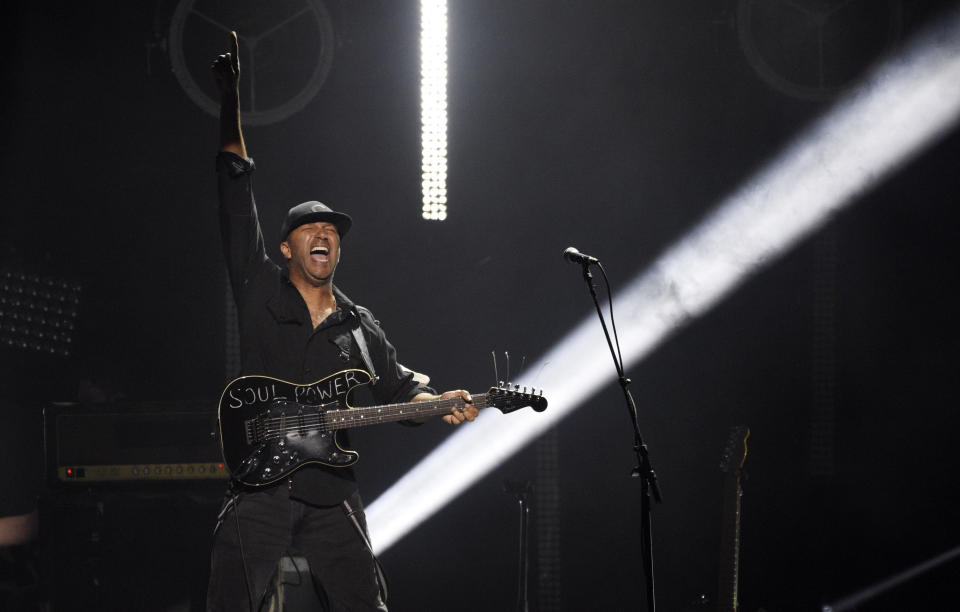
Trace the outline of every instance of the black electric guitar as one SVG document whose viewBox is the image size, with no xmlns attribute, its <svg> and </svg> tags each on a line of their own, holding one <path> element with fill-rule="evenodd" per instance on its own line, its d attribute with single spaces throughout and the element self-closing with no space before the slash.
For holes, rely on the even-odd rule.
<svg viewBox="0 0 960 612">
<path fill-rule="evenodd" d="M 747 441 L 750 435 L 749 427 L 743 425 L 730 428 L 727 442 L 721 460 L 721 470 L 724 474 L 723 501 L 720 558 L 719 569 L 718 602 L 717 611 L 722 612 L 736 612 L 739 608 L 739 580 L 740 526 L 742 490 L 741 475 L 747 452 Z"/>
<path fill-rule="evenodd" d="M 365 407 L 351 407 L 347 401 L 351 391 L 372 382 L 371 374 L 362 369 L 347 369 L 310 384 L 300 385 L 265 376 L 246 376 L 235 379 L 223 391 L 219 404 L 220 440 L 225 463 L 232 477 L 246 485 L 258 486 L 270 484 L 287 476 L 304 465 L 316 463 L 334 467 L 347 467 L 357 462 L 358 454 L 339 445 L 336 433 L 342 429 L 449 414 L 452 408 L 466 405 L 461 397 Z M 539 412 L 547 408 L 547 400 L 542 396 L 506 386 L 491 387 L 485 394 L 471 394 L 475 408 L 495 407 L 505 414 L 529 406 Z"/>
</svg>

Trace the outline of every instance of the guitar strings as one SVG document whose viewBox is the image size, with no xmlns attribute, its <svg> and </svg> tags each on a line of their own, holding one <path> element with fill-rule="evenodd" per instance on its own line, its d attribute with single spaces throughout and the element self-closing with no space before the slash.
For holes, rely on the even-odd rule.
<svg viewBox="0 0 960 612">
<path fill-rule="evenodd" d="M 318 405 L 305 405 L 293 403 L 300 409 L 294 414 L 283 414 L 276 416 L 259 417 L 246 422 L 247 431 L 257 442 L 274 439 L 299 431 L 303 433 L 314 432 L 328 433 L 342 429 L 366 425 L 395 421 L 422 415 L 432 416 L 444 413 L 452 406 L 458 405 L 462 407 L 465 402 L 461 397 L 439 399 L 431 402 L 424 402 L 425 406 L 420 406 L 421 402 L 412 402 L 313 412 L 307 415 L 302 412 L 303 407 L 318 408 Z M 479 409 L 488 407 L 488 393 L 473 395 L 473 405 Z M 409 409 L 410 414 L 405 414 L 403 409 Z"/>
<path fill-rule="evenodd" d="M 419 402 L 414 402 L 331 410 L 306 414 L 299 412 L 295 414 L 272 416 L 259 420 L 254 426 L 259 439 L 264 440 L 274 439 L 287 433 L 294 433 L 300 430 L 318 430 L 324 433 L 366 424 L 399 420 L 425 414 L 429 416 L 446 412 L 452 406 L 465 404 L 462 397 L 440 399 L 430 403 L 426 410 L 418 409 Z M 479 409 L 487 407 L 487 394 L 473 395 L 473 405 Z M 409 409 L 409 414 L 405 413 L 402 409 Z"/>
</svg>

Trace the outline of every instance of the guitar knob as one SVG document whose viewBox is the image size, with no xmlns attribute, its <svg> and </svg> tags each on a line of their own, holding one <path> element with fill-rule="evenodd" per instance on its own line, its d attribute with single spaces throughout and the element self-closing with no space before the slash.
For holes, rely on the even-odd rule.
<svg viewBox="0 0 960 612">
<path fill-rule="evenodd" d="M 279 463 L 280 461 L 280 456 L 278 455 L 274 455 L 273 458 L 273 462 L 275 463 Z"/>
</svg>

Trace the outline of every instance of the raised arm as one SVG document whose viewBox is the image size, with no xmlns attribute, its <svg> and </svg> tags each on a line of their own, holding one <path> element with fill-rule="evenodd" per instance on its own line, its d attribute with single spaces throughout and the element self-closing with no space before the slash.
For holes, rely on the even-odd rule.
<svg viewBox="0 0 960 612">
<path fill-rule="evenodd" d="M 239 84 L 240 70 L 238 56 L 238 43 L 236 33 L 231 31 L 228 41 L 229 50 L 215 59 L 211 65 L 221 96 L 220 131 L 220 152 L 217 157 L 218 186 L 221 233 L 227 267 L 236 299 L 240 302 L 240 291 L 253 276 L 273 265 L 267 256 L 252 189 L 253 161 L 248 157 L 242 134 L 239 104 Z"/>
<path fill-rule="evenodd" d="M 247 153 L 242 133 L 239 103 L 239 84 L 240 74 L 238 41 L 236 32 L 231 31 L 228 43 L 229 49 L 226 53 L 219 55 L 210 67 L 215 74 L 221 97 L 220 120 L 220 150 L 230 152 L 247 159 Z"/>
</svg>

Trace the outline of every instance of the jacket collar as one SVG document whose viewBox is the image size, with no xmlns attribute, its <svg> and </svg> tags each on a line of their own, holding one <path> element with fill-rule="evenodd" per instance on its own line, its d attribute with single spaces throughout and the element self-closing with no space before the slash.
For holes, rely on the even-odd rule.
<svg viewBox="0 0 960 612">
<path fill-rule="evenodd" d="M 309 321 L 309 311 L 298 290 L 289 279 L 289 272 L 285 269 L 281 269 L 280 282 L 276 290 L 266 303 L 267 308 L 278 323 L 303 323 Z M 345 318 L 359 317 L 356 305 L 334 284 L 333 293 L 337 303 L 337 310 L 342 312 Z"/>
</svg>

